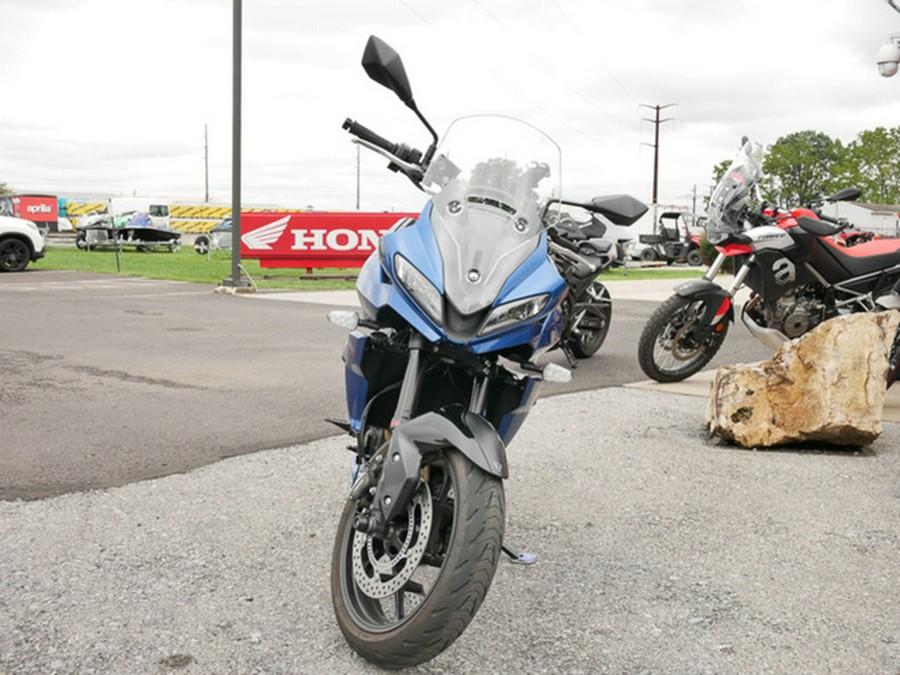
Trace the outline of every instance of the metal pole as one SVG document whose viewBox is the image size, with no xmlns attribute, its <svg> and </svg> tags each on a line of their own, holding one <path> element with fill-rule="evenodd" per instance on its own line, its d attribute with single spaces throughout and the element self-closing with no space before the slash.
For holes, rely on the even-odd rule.
<svg viewBox="0 0 900 675">
<path fill-rule="evenodd" d="M 359 211 L 360 207 L 360 148 L 359 144 L 355 144 L 356 146 L 356 211 Z"/>
<path fill-rule="evenodd" d="M 204 198 L 204 202 L 208 204 L 209 198 L 209 185 L 208 152 L 208 128 L 206 122 L 204 125 L 204 181 L 205 185 Z"/>
<path fill-rule="evenodd" d="M 242 0 L 233 0 L 233 90 L 232 123 L 232 248 L 231 263 L 231 277 L 223 281 L 223 285 L 235 288 L 249 286 L 249 282 L 240 280 L 240 244 L 241 226 L 240 222 L 241 200 L 241 83 L 242 37 L 241 27 L 242 21 Z"/>
<path fill-rule="evenodd" d="M 654 155 L 653 180 L 652 187 L 652 204 L 658 204 L 658 175 L 659 153 L 659 139 L 660 117 L 660 105 L 655 105 L 655 126 Z"/>
</svg>

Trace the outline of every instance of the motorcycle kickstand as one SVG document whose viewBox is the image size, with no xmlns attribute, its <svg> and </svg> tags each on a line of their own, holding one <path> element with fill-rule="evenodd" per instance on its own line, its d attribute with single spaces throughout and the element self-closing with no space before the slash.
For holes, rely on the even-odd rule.
<svg viewBox="0 0 900 675">
<path fill-rule="evenodd" d="M 535 564 L 538 560 L 538 555 L 534 553 L 524 552 L 517 552 L 502 543 L 501 548 L 502 552 L 509 558 L 511 563 L 526 565 L 530 565 Z"/>
<path fill-rule="evenodd" d="M 561 349 L 567 360 L 571 369 L 575 369 L 578 368 L 578 361 L 575 356 L 571 349 L 567 344 L 561 345 Z"/>
</svg>

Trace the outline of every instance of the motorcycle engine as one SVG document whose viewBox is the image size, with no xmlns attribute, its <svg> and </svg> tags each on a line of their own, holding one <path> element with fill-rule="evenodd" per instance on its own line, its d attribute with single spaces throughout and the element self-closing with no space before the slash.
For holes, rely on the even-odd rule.
<svg viewBox="0 0 900 675">
<path fill-rule="evenodd" d="M 825 307 L 817 297 L 806 289 L 802 288 L 783 296 L 772 306 L 766 305 L 763 313 L 767 325 L 771 328 L 778 330 L 791 339 L 801 336 L 819 324 L 825 316 Z"/>
</svg>

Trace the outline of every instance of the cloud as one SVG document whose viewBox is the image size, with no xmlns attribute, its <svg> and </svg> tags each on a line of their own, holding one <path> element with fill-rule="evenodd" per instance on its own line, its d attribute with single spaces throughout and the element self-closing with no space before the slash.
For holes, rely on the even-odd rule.
<svg viewBox="0 0 900 675">
<path fill-rule="evenodd" d="M 769 144 L 793 130 L 817 129 L 848 142 L 866 127 L 895 126 L 900 118 L 899 82 L 878 77 L 873 57 L 889 32 L 900 30 L 900 16 L 878 0 L 764 0 L 723 3 L 676 0 L 627 3 L 599 0 L 461 0 L 450 4 L 417 0 L 263 1 L 244 3 L 243 158 L 245 202 L 352 209 L 356 198 L 356 151 L 339 124 L 351 116 L 387 137 L 424 148 L 430 137 L 412 113 L 364 74 L 359 63 L 365 39 L 374 32 L 395 46 L 403 55 L 418 104 L 440 132 L 459 115 L 487 112 L 517 115 L 546 129 L 564 147 L 564 185 L 578 196 L 625 191 L 648 200 L 651 181 L 653 131 L 640 104 L 678 103 L 660 132 L 661 195 L 674 200 L 707 183 L 714 164 L 729 156 L 743 133 Z M 9 101 L 0 110 L 0 180 L 24 189 L 46 191 L 153 192 L 199 198 L 203 190 L 204 125 L 208 129 L 209 177 L 212 193 L 227 202 L 231 170 L 231 2 L 227 0 L 158 0 L 153 3 L 84 0 L 80 2 L 7 0 L 0 7 L 0 75 Z M 374 157 L 362 156 L 362 207 L 419 209 L 423 197 Z"/>
</svg>

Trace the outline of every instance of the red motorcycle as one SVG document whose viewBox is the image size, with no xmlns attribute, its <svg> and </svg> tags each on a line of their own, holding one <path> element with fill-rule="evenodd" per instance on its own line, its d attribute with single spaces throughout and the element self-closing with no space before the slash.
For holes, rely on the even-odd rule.
<svg viewBox="0 0 900 675">
<path fill-rule="evenodd" d="M 638 354 L 641 369 L 651 378 L 660 382 L 680 381 L 699 371 L 712 359 L 724 341 L 734 317 L 733 297 L 744 285 L 753 292 L 741 310 L 741 320 L 756 338 L 774 348 L 785 341 L 801 336 L 825 320 L 844 313 L 900 310 L 900 239 L 882 239 L 847 247 L 838 246 L 832 238 L 850 225 L 846 221 L 834 220 L 813 209 L 778 210 L 760 202 L 758 186 L 764 150 L 745 140 L 740 152 L 713 192 L 706 235 L 720 253 L 702 278 L 676 286 L 675 293 L 656 309 L 645 326 L 639 341 Z M 727 290 L 712 281 L 728 258 L 734 258 L 735 279 Z M 891 350 L 888 387 L 894 382 L 900 369 L 900 331 Z M 861 194 L 857 188 L 847 188 L 823 200 L 833 202 L 854 200 Z"/>
</svg>

